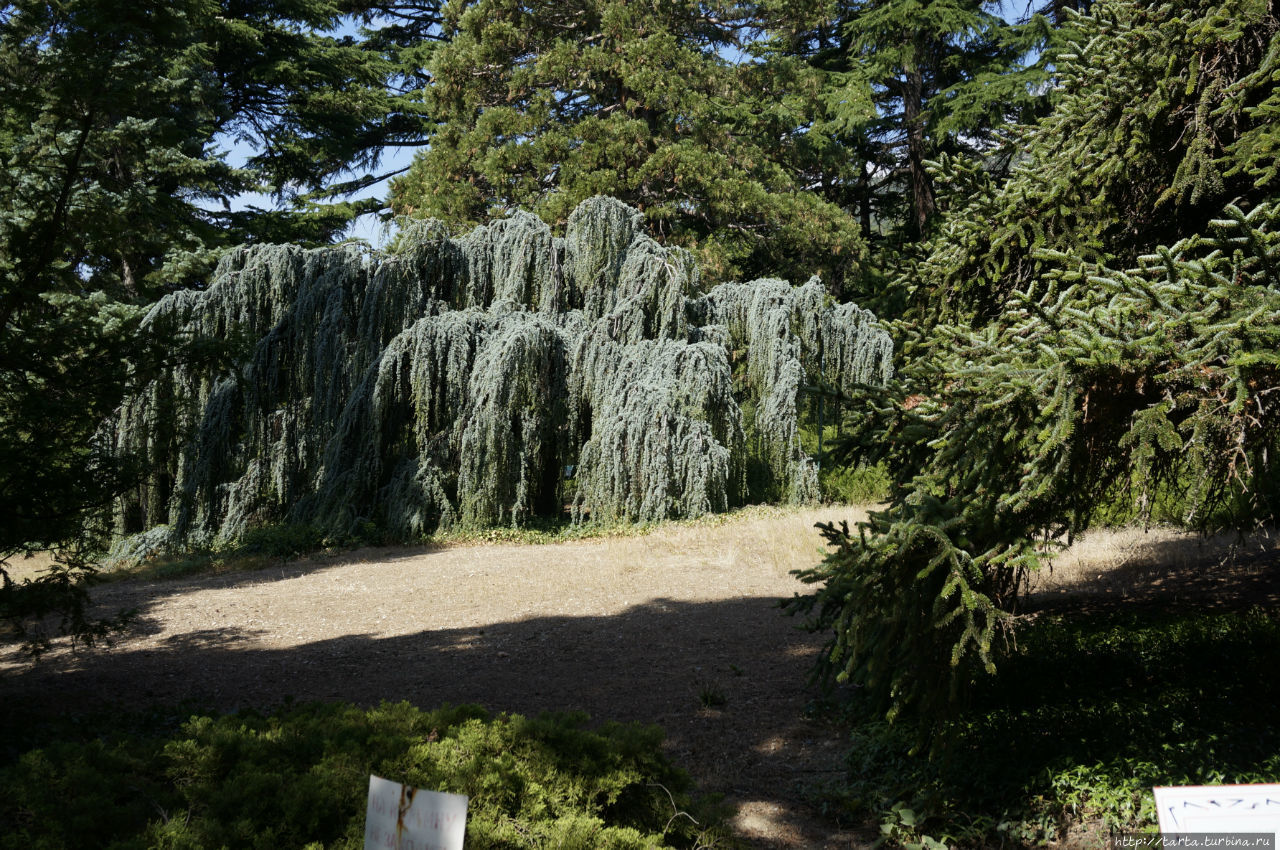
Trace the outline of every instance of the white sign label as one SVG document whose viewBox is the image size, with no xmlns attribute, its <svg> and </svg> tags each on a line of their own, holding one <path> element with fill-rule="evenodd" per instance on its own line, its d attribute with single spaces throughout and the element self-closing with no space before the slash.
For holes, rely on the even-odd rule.
<svg viewBox="0 0 1280 850">
<path fill-rule="evenodd" d="M 364 850 L 463 850 L 468 797 L 461 795 L 420 790 L 371 775 L 370 780 Z"/>
<path fill-rule="evenodd" d="M 1254 785 L 1155 787 L 1154 791 L 1160 829 L 1161 833 L 1280 833 L 1280 784 L 1260 784 Z"/>
</svg>

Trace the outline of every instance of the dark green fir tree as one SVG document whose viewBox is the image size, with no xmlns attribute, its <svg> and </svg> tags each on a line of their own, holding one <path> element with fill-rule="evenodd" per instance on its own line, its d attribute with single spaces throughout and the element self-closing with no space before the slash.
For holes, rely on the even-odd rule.
<svg viewBox="0 0 1280 850">
<path fill-rule="evenodd" d="M 584 0 L 549 5 L 525 0 L 454 0 L 444 10 L 448 44 L 434 51 L 429 67 L 434 82 L 426 92 L 427 111 L 440 121 L 430 147 L 394 187 L 394 203 L 400 212 L 439 219 L 461 228 L 519 208 L 531 209 L 555 228 L 563 228 L 570 212 L 586 198 L 605 192 L 639 208 L 660 241 L 693 249 L 707 278 L 717 280 L 771 273 L 802 280 L 817 272 L 834 285 L 854 267 L 863 247 L 856 223 L 842 207 L 809 190 L 805 175 L 792 168 L 806 131 L 797 106 L 817 94 L 808 79 L 762 63 L 729 61 L 746 18 L 734 5 L 683 1 L 655 4 Z"/>
<path fill-rule="evenodd" d="M 393 47 L 328 34 L 348 9 L 328 1 L 250 3 L 177 2 L 122 4 L 103 0 L 21 1 L 0 5 L 0 560 L 27 549 L 60 548 L 70 565 L 23 593 L 4 576 L 0 615 L 13 622 L 55 604 L 67 607 L 72 631 L 85 629 L 79 579 L 85 575 L 85 518 L 112 497 L 138 470 L 101 450 L 96 430 L 122 397 L 178 358 L 210 357 L 200 341 L 147 334 L 139 324 L 144 305 L 168 290 L 203 282 L 223 248 L 238 242 L 282 239 L 328 241 L 368 204 L 318 205 L 304 196 L 374 164 L 384 143 L 422 138 L 416 103 L 402 107 L 397 86 L 412 86 Z M 230 200 L 252 188 L 299 200 L 286 212 L 229 212 Z M 225 150 L 232 138 L 249 142 L 258 152 L 244 167 L 232 167 Z"/>
<path fill-rule="evenodd" d="M 798 58 L 821 73 L 821 111 L 812 128 L 830 150 L 842 153 L 827 160 L 845 166 L 819 185 L 839 193 L 842 203 L 858 212 L 864 231 L 895 232 L 913 241 L 923 237 L 938 208 L 937 190 L 926 163 L 943 153 L 990 156 L 1003 130 L 1042 100 L 1044 73 L 1037 65 L 1023 66 L 1043 44 L 1048 28 L 1040 16 L 1016 25 L 1004 21 L 989 4 L 974 0 L 841 0 L 837 2 L 762 4 L 769 56 Z"/>
<path fill-rule="evenodd" d="M 849 400 L 849 450 L 882 460 L 895 472 L 890 503 L 857 532 L 827 530 L 838 551 L 804 576 L 818 591 L 798 604 L 834 633 L 827 673 L 861 684 L 872 705 L 935 740 L 974 677 L 995 670 L 1003 631 L 1013 623 L 1028 575 L 1046 566 L 1065 540 L 1108 512 L 1175 521 L 1199 530 L 1275 523 L 1280 516 L 1275 459 L 1280 448 L 1280 338 L 1280 222 L 1275 165 L 1263 152 L 1276 149 L 1273 76 L 1280 22 L 1267 2 L 1241 0 L 1160 6 L 1109 0 L 1074 22 L 1074 49 L 1058 56 L 1062 92 L 1052 115 L 1021 135 L 1026 155 L 1004 182 L 974 176 L 972 167 L 953 162 L 939 173 L 986 188 L 945 219 L 927 261 L 912 271 L 921 309 L 893 325 L 903 362 L 894 386 Z"/>
</svg>

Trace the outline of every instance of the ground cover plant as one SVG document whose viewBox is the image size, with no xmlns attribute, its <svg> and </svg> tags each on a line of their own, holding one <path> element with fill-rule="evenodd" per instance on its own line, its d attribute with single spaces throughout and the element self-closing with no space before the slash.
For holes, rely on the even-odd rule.
<svg viewBox="0 0 1280 850">
<path fill-rule="evenodd" d="M 33 729 L 38 746 L 23 750 L 10 736 L 0 774 L 0 846 L 8 848 L 192 848 L 255 847 L 362 848 L 365 804 L 370 772 L 420 787 L 469 795 L 467 847 L 657 848 L 722 846 L 714 808 L 693 808 L 688 779 L 658 752 L 662 733 L 654 727 L 607 725 L 589 729 L 584 716 L 492 716 L 473 706 L 424 711 L 402 702 L 369 709 L 340 704 L 287 706 L 270 713 L 172 714 L 157 710 L 144 717 L 98 718 L 93 727 Z"/>
<path fill-rule="evenodd" d="M 1037 845 L 1071 835 L 1086 845 L 1103 846 L 1110 831 L 1146 832 L 1156 826 L 1152 786 L 1274 782 L 1280 774 L 1280 732 L 1271 721 L 1280 687 L 1266 672 L 1280 662 L 1280 619 L 1274 610 L 1254 609 L 1227 613 L 1179 612 L 1111 603 L 1102 611 L 1049 614 L 1019 632 L 1017 647 L 1002 660 L 1000 675 L 979 681 L 966 705 L 948 722 L 949 757 L 927 760 L 907 755 L 916 743 L 913 734 L 855 708 L 849 782 L 827 801 L 834 809 L 868 814 L 882 821 L 885 834 L 904 844 L 930 839 L 968 846 Z"/>
</svg>

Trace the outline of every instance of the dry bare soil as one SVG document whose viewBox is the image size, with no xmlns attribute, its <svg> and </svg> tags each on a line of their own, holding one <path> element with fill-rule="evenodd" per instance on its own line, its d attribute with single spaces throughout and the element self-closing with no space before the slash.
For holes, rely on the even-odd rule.
<svg viewBox="0 0 1280 850">
<path fill-rule="evenodd" d="M 807 676 L 824 640 L 781 611 L 778 602 L 806 589 L 790 572 L 817 564 L 825 550 L 815 522 L 863 517 L 861 509 L 840 507 L 805 511 L 752 509 L 722 522 L 666 525 L 647 535 L 541 545 L 474 545 L 435 549 L 370 549 L 245 572 L 155 582 L 131 581 L 101 586 L 94 595 L 104 610 L 139 609 L 135 632 L 111 649 L 73 652 L 63 646 L 28 668 L 11 651 L 0 655 L 0 688 L 5 703 L 81 711 L 174 704 L 188 699 L 211 708 L 270 707 L 284 700 L 347 700 L 364 704 L 401 699 L 429 708 L 444 703 L 477 703 L 495 711 L 535 714 L 545 710 L 582 710 L 598 721 L 640 721 L 664 727 L 670 756 L 693 774 L 703 790 L 722 794 L 738 808 L 733 828 L 753 847 L 809 848 L 862 846 L 875 836 L 823 821 L 807 802 L 812 788 L 841 777 L 844 746 L 838 729 L 806 716 Z"/>
</svg>

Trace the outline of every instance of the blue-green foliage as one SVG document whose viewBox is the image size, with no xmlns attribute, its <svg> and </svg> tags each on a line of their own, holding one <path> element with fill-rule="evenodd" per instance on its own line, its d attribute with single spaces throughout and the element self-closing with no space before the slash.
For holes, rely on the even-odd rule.
<svg viewBox="0 0 1280 850">
<path fill-rule="evenodd" d="M 290 246 L 243 248 L 226 257 L 208 290 L 177 292 L 155 306 L 144 322 L 152 330 L 198 337 L 240 334 L 255 342 L 251 353 L 230 372 L 180 363 L 126 403 L 107 430 L 119 452 L 143 457 L 150 477 L 117 508 L 117 531 L 123 535 L 165 524 L 170 531 L 146 538 L 146 548 L 219 545 L 263 524 L 307 525 L 340 540 L 373 523 L 395 539 L 419 538 L 445 526 L 521 525 L 539 516 L 649 521 L 694 516 L 745 503 L 747 463 L 754 453 L 767 458 L 774 491 L 795 502 L 817 497 L 815 467 L 797 439 L 798 398 L 808 378 L 837 385 L 882 382 L 890 375 L 892 344 L 873 316 L 850 305 L 832 305 L 817 280 L 796 289 L 778 280 L 726 285 L 705 294 L 689 253 L 663 247 L 642 233 L 639 213 L 611 199 L 596 198 L 575 210 L 563 239 L 523 212 L 453 240 L 428 223 L 404 233 L 397 253 L 386 256 L 347 246 L 309 251 Z M 751 351 L 750 399 L 764 444 L 748 443 L 729 358 L 731 345 Z"/>
</svg>

